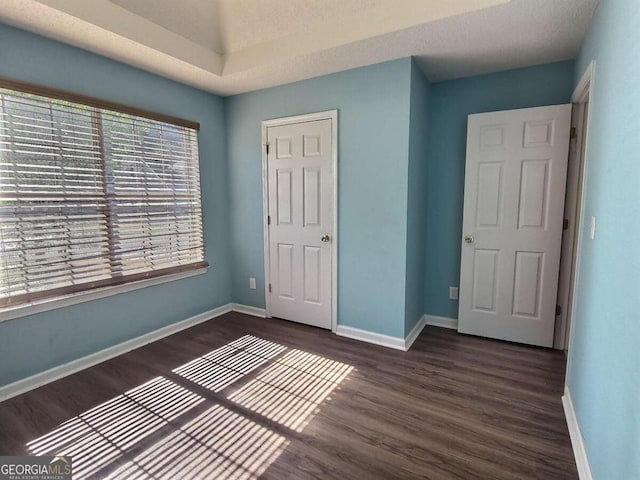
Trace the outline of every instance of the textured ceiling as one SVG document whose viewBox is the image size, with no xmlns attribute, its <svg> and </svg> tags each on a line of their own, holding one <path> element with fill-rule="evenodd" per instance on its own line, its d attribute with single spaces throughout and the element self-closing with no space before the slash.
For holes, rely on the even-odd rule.
<svg viewBox="0 0 640 480">
<path fill-rule="evenodd" d="M 188 84 L 224 95 L 235 94 L 407 56 L 415 56 L 430 80 L 436 81 L 566 59 L 575 57 L 597 4 L 596 0 L 227 0 L 1 0 L 0 20 L 116 59 Z"/>
<path fill-rule="evenodd" d="M 370 13 L 386 2 L 371 0 L 272 0 L 268 1 L 244 0 L 220 0 L 221 6 L 224 13 L 225 31 L 224 38 L 226 53 L 236 51 L 272 40 L 295 34 L 303 33 L 320 25 L 334 22 L 347 21 L 353 21 L 355 17 Z M 422 0 L 428 4 L 430 0 Z"/>
<path fill-rule="evenodd" d="M 109 0 L 110 2 L 151 21 L 204 47 L 212 49 L 221 54 L 226 54 L 275 39 L 302 32 L 321 24 L 348 19 L 374 9 L 380 4 L 375 0 L 272 0 L 267 1 L 245 0 Z"/>
<path fill-rule="evenodd" d="M 132 13 L 147 19 L 168 30 L 215 52 L 220 54 L 224 53 L 221 32 L 221 23 L 219 13 L 220 0 L 108 0 L 112 3 Z"/>
</svg>

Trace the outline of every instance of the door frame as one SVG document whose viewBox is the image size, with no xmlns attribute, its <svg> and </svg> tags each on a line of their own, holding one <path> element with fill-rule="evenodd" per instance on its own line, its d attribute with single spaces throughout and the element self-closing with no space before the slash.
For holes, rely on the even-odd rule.
<svg viewBox="0 0 640 480">
<path fill-rule="evenodd" d="M 575 306 L 575 293 L 577 285 L 580 252 L 584 222 L 582 217 L 584 209 L 586 177 L 587 171 L 587 154 L 591 113 L 591 104 L 590 97 L 595 69 L 595 62 L 591 62 L 588 66 L 575 89 L 571 99 L 576 120 L 576 130 L 574 156 L 571 160 L 580 162 L 576 170 L 570 170 L 567 179 L 567 185 L 571 182 L 576 183 L 578 197 L 573 210 L 569 212 L 568 221 L 576 223 L 572 230 L 573 236 L 569 244 L 569 249 L 561 251 L 561 265 L 567 265 L 570 270 L 566 280 L 569 284 L 566 288 L 565 298 L 560 298 L 561 286 L 559 282 L 557 304 L 569 313 L 557 318 L 556 338 L 554 338 L 554 348 L 560 350 L 568 350 L 570 342 Z M 559 280 L 563 278 L 560 271 Z"/>
<path fill-rule="evenodd" d="M 332 121 L 332 134 L 331 145 L 333 186 L 332 193 L 333 198 L 332 253 L 331 263 L 332 267 L 331 284 L 331 330 L 334 334 L 337 328 L 338 300 L 338 109 L 266 120 L 261 122 L 262 138 L 261 144 L 262 164 L 263 208 L 263 226 L 265 295 L 266 315 L 267 319 L 271 317 L 271 304 L 269 286 L 271 282 L 269 250 L 269 226 L 267 220 L 269 213 L 268 159 L 266 150 L 268 137 L 268 128 L 278 126 L 309 122 L 328 119 Z"/>
<path fill-rule="evenodd" d="M 574 265 L 572 274 L 571 301 L 571 314 L 566 318 L 565 333 L 565 348 L 568 352 L 565 376 L 565 385 L 566 385 L 571 365 L 574 335 L 577 300 L 577 293 L 579 285 L 580 269 L 580 263 L 585 223 L 583 216 L 585 211 L 586 195 L 588 176 L 589 142 L 591 127 L 593 123 L 593 96 L 596 66 L 595 61 L 591 61 L 587 67 L 571 98 L 574 108 L 583 108 L 579 118 L 579 122 L 577 130 L 578 140 L 584 134 L 584 148 L 580 147 L 580 154 L 582 158 L 582 179 L 580 187 L 580 197 L 577 202 L 575 216 L 578 222 L 576 230 L 578 237 L 574 248 L 566 255 L 572 255 Z M 586 113 L 584 110 L 587 103 Z"/>
</svg>

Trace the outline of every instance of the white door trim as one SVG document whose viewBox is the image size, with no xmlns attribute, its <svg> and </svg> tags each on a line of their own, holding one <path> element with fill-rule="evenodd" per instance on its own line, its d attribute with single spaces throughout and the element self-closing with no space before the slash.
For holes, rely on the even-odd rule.
<svg viewBox="0 0 640 480">
<path fill-rule="evenodd" d="M 582 129 L 586 127 L 584 147 L 584 151 L 581 152 L 583 160 L 583 172 L 581 193 L 577 208 L 579 216 L 578 233 L 578 239 L 574 255 L 576 261 L 575 265 L 573 285 L 573 293 L 571 303 L 571 312 L 568 320 L 568 324 L 565 328 L 569 329 L 568 353 L 565 376 L 565 387 L 568 388 L 567 381 L 571 366 L 575 325 L 575 319 L 579 284 L 580 268 L 580 264 L 584 226 L 585 223 L 582 218 L 586 201 L 586 195 L 588 176 L 588 165 L 590 137 L 592 121 L 593 103 L 594 100 L 592 94 L 594 85 L 596 65 L 595 61 L 591 61 L 585 71 L 572 96 L 572 103 L 583 104 L 588 101 L 587 116 L 586 114 L 587 123 L 579 125 L 578 139 L 582 133 Z M 582 116 L 583 121 L 585 116 Z"/>
<path fill-rule="evenodd" d="M 577 171 L 572 170 L 568 171 L 567 184 L 572 181 L 578 183 L 577 190 L 579 196 L 576 201 L 573 209 L 566 217 L 570 222 L 576 222 L 573 231 L 574 240 L 570 241 L 570 248 L 561 252 L 561 263 L 566 264 L 568 258 L 571 271 L 570 276 L 565 282 L 569 283 L 568 291 L 565 292 L 564 298 L 558 297 L 557 302 L 569 315 L 562 315 L 556 319 L 559 323 L 554 340 L 554 348 L 560 350 L 568 350 L 571 337 L 571 328 L 575 306 L 575 294 L 577 287 L 577 279 L 579 267 L 579 257 L 582 235 L 584 200 L 586 180 L 586 156 L 589 138 L 589 125 L 591 113 L 590 91 L 595 71 L 595 61 L 592 61 L 587 67 L 573 93 L 571 100 L 577 120 L 576 127 L 575 149 L 573 161 L 579 161 L 579 167 Z M 560 294 L 561 288 L 560 282 L 558 291 Z"/>
<path fill-rule="evenodd" d="M 269 243 L 269 231 L 267 221 L 269 209 L 268 172 L 268 162 L 266 153 L 267 137 L 267 129 L 271 127 L 329 119 L 332 120 L 332 141 L 333 207 L 333 221 L 331 297 L 331 331 L 335 333 L 337 328 L 338 284 L 338 165 L 338 109 L 327 111 L 280 118 L 262 121 L 262 140 L 261 144 L 262 154 L 263 213 L 265 289 L 266 318 L 271 317 L 270 295 L 268 289 L 270 282 Z"/>
<path fill-rule="evenodd" d="M 595 75 L 596 62 L 593 60 L 588 65 L 573 93 L 571 99 L 572 103 L 584 103 L 587 99 L 592 88 L 593 82 Z"/>
</svg>

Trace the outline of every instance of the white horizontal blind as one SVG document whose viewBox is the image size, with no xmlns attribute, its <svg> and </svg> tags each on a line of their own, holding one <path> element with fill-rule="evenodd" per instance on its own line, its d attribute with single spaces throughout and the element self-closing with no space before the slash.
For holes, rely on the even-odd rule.
<svg viewBox="0 0 640 480">
<path fill-rule="evenodd" d="M 204 266 L 204 252 L 201 209 L 197 131 L 187 127 L 58 99 L 0 88 L 0 307 L 28 302 L 36 299 L 132 281 Z"/>
</svg>

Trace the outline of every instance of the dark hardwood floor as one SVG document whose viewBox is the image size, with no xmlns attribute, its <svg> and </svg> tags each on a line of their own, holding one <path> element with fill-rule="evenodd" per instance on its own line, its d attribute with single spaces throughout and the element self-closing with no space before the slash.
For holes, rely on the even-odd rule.
<svg viewBox="0 0 640 480">
<path fill-rule="evenodd" d="M 278 320 L 264 320 L 232 312 L 0 404 L 0 455 L 27 454 L 71 454 L 76 478 L 243 478 L 304 479 L 309 478 L 372 479 L 577 479 L 577 473 L 561 403 L 565 360 L 560 352 L 459 335 L 448 330 L 427 326 L 410 351 L 405 353 L 339 337 L 325 331 Z"/>
</svg>

